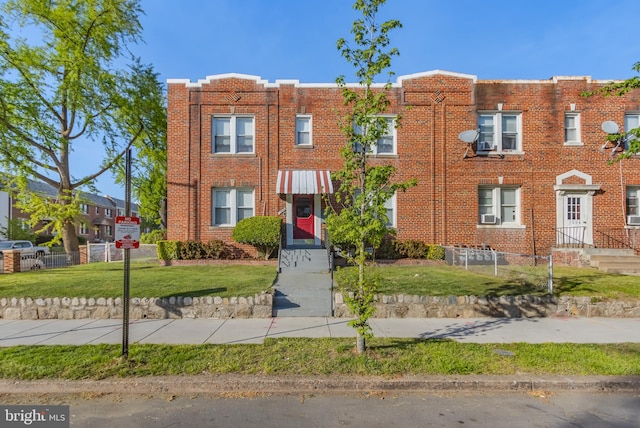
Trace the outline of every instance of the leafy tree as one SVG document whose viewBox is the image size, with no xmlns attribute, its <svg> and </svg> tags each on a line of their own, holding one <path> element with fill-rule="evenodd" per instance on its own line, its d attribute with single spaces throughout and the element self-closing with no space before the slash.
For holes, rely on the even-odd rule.
<svg viewBox="0 0 640 428">
<path fill-rule="evenodd" d="M 151 66 L 143 64 L 128 51 L 127 44 L 140 41 L 141 26 L 138 17 L 142 12 L 138 0 L 7 0 L 0 4 L 0 163 L 15 177 L 20 200 L 29 201 L 21 207 L 32 215 L 32 225 L 46 216 L 52 233 L 63 240 L 66 252 L 79 250 L 75 227 L 80 216 L 78 193 L 82 187 L 91 186 L 96 178 L 109 169 L 117 169 L 127 149 L 135 146 L 138 155 L 150 162 L 140 167 L 154 172 L 165 146 L 165 117 L 163 88 Z M 102 164 L 93 172 L 81 177 L 73 177 L 70 155 L 79 145 L 89 145 L 96 154 L 104 153 Z M 28 177 L 47 183 L 58 189 L 56 201 L 31 193 L 25 183 Z M 140 171 L 138 175 L 152 177 L 151 173 Z"/>
<path fill-rule="evenodd" d="M 11 219 L 7 219 L 7 223 L 6 226 L 0 227 L 0 233 L 5 239 L 10 240 L 26 240 L 34 242 L 36 237 L 34 233 L 31 228 L 27 225 L 19 218 L 13 218 Z"/>
<path fill-rule="evenodd" d="M 381 114 L 387 112 L 390 103 L 387 97 L 392 72 L 388 72 L 387 83 L 383 90 L 372 90 L 373 80 L 391 65 L 391 58 L 399 53 L 396 48 L 389 48 L 389 31 L 402 27 L 398 20 L 390 20 L 378 25 L 376 18 L 379 8 L 386 0 L 357 0 L 352 7 L 363 16 L 354 22 L 351 30 L 354 46 L 350 45 L 345 39 L 338 39 L 337 46 L 342 55 L 354 68 L 360 87 L 355 89 L 348 88 L 342 75 L 336 80 L 342 91 L 343 98 L 350 111 L 341 121 L 341 131 L 347 138 L 347 145 L 340 150 L 344 162 L 342 169 L 332 176 L 340 183 L 335 195 L 337 206 L 328 203 L 326 226 L 331 237 L 350 250 L 349 259 L 358 266 L 358 276 L 348 288 L 345 301 L 356 318 L 349 323 L 357 332 L 357 351 L 362 354 L 366 349 L 366 339 L 372 335 L 368 320 L 374 313 L 373 300 L 377 282 L 365 267 L 369 247 L 378 248 L 384 237 L 393 231 L 389 229 L 385 203 L 397 191 L 403 191 L 416 184 L 415 180 L 395 184 L 391 180 L 396 168 L 389 165 L 369 166 L 368 159 L 372 149 L 388 131 L 389 123 Z M 399 126 L 399 117 L 394 121 L 394 126 Z"/>
<path fill-rule="evenodd" d="M 635 129 L 627 130 L 623 133 L 612 134 L 607 136 L 607 140 L 612 143 L 613 150 L 612 155 L 618 160 L 628 158 L 636 154 L 640 153 L 640 127 Z M 611 82 L 596 91 L 586 91 L 581 94 L 584 96 L 592 96 L 598 94 L 606 96 L 622 96 L 636 89 L 640 89 L 640 76 L 637 75 L 620 82 Z M 640 74 L 640 62 L 638 62 L 631 68 Z M 625 151 L 623 144 L 626 140 L 628 146 Z"/>
</svg>

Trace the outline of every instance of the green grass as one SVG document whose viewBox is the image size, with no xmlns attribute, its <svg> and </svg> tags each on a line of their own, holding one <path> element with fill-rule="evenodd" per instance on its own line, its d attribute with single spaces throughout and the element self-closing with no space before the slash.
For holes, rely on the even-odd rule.
<svg viewBox="0 0 640 428">
<path fill-rule="evenodd" d="M 161 266 L 157 262 L 131 262 L 130 279 L 130 296 L 135 297 L 159 297 L 182 296 L 186 297 L 213 296 L 229 297 L 238 296 L 250 296 L 270 289 L 276 277 L 276 270 L 275 266 L 245 265 L 213 265 L 191 266 Z M 65 268 L 0 275 L 0 297 L 29 297 L 33 298 L 50 297 L 122 297 L 124 278 L 123 263 L 93 263 Z"/>
<path fill-rule="evenodd" d="M 494 296 L 527 294 L 542 295 L 547 293 L 547 289 L 524 284 L 517 278 L 507 279 L 495 277 L 491 274 L 472 273 L 460 268 L 445 265 L 427 266 L 380 266 L 374 270 L 380 278 L 379 294 L 399 294 L 436 296 L 461 295 Z M 554 293 L 558 295 L 593 296 L 609 298 L 640 297 L 640 277 L 609 274 L 590 268 L 554 267 Z M 336 274 L 336 280 L 339 288 L 345 277 L 355 274 L 355 268 L 347 267 L 339 270 Z"/>
<path fill-rule="evenodd" d="M 210 296 L 232 297 L 237 296 L 249 296 L 268 290 L 277 278 L 275 266 L 244 265 L 161 266 L 156 262 L 132 262 L 131 267 L 131 297 Z M 381 279 L 379 293 L 384 294 L 400 294 L 438 296 L 461 295 L 513 295 L 526 294 L 541 295 L 546 294 L 546 289 L 525 284 L 516 276 L 510 279 L 497 278 L 490 274 L 472 273 L 460 268 L 443 265 L 427 266 L 392 266 L 379 266 L 375 270 Z M 117 297 L 123 295 L 123 263 L 93 263 L 65 268 L 0 275 L 0 297 Z M 589 268 L 554 267 L 555 294 L 560 295 L 587 296 L 602 298 L 616 298 L 640 297 L 640 277 L 608 274 Z M 335 272 L 336 288 L 340 289 L 344 276 L 355 273 L 355 268 L 347 267 Z"/>
<path fill-rule="evenodd" d="M 318 375 L 352 375 L 375 376 L 414 375 L 516 375 L 520 374 L 591 375 L 640 375 L 640 344 L 595 345 L 591 344 L 464 344 L 446 340 L 391 339 L 371 339 L 366 354 L 355 356 L 353 339 L 320 339 L 281 338 L 267 339 L 263 345 L 197 345 L 181 346 L 159 345 L 132 345 L 129 349 L 129 361 L 120 360 L 121 347 L 116 345 L 56 346 L 20 346 L 0 349 L 0 378 L 29 380 L 53 378 L 66 379 L 101 379 L 114 377 L 215 374 Z M 499 355 L 498 350 L 512 352 L 513 356 Z"/>
</svg>

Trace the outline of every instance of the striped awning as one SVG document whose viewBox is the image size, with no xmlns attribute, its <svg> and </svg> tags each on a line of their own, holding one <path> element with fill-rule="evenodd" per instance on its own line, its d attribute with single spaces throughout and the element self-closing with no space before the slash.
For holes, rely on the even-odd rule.
<svg viewBox="0 0 640 428">
<path fill-rule="evenodd" d="M 276 193 L 281 194 L 329 194 L 333 193 L 333 185 L 330 176 L 330 172 L 326 170 L 280 170 L 278 173 L 276 187 Z"/>
</svg>

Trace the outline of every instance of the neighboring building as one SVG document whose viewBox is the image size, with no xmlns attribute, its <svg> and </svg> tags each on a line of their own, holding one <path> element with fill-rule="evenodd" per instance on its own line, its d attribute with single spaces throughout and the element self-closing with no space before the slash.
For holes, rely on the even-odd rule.
<svg viewBox="0 0 640 428">
<path fill-rule="evenodd" d="M 76 234 L 87 239 L 87 242 L 110 242 L 114 240 L 115 228 L 115 216 L 124 215 L 125 201 L 107 195 L 100 196 L 83 192 L 81 208 L 84 214 L 84 220 L 77 225 Z M 10 195 L 6 192 L 0 190 L 0 227 L 6 227 L 8 219 L 28 219 L 29 215 L 16 208 Z M 57 189 L 43 182 L 30 181 L 29 186 L 32 191 L 48 196 L 54 201 L 57 196 Z M 132 216 L 137 216 L 137 204 L 131 203 Z"/>
<path fill-rule="evenodd" d="M 583 91 L 593 91 L 608 83 L 581 76 L 560 76 L 545 80 L 479 80 L 474 76 L 440 70 L 399 77 L 387 94 L 391 104 L 385 115 L 391 125 L 401 115 L 401 128 L 390 126 L 388 135 L 372 150 L 370 164 L 387 163 L 397 167 L 396 181 L 416 178 L 419 185 L 388 200 L 387 213 L 399 240 L 414 239 L 446 245 L 488 245 L 499 250 L 528 254 L 548 254 L 554 247 L 566 245 L 606 246 L 626 240 L 640 229 L 640 157 L 609 165 L 611 148 L 600 125 L 610 119 L 627 130 L 640 125 L 640 91 L 633 91 L 622 97 L 582 96 Z M 255 76 L 231 74 L 208 77 L 202 81 L 168 80 L 168 239 L 189 240 L 231 239 L 232 227 L 245 216 L 280 215 L 286 220 L 286 244 L 322 244 L 323 194 L 331 194 L 336 186 L 329 174 L 342 168 L 340 149 L 347 143 L 337 124 L 348 110 L 336 84 L 307 84 L 286 80 L 270 83 Z M 461 132 L 476 129 L 479 137 L 469 144 L 460 140 Z"/>
</svg>

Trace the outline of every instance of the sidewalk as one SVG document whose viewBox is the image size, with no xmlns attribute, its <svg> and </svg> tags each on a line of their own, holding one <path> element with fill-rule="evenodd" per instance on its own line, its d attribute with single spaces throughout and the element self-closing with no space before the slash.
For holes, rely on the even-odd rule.
<svg viewBox="0 0 640 428">
<path fill-rule="evenodd" d="M 404 319 L 388 318 L 371 318 L 370 322 L 375 337 L 416 338 L 445 338 L 468 343 L 512 343 L 516 342 L 539 343 L 551 342 L 560 343 L 620 343 L 629 342 L 640 343 L 640 318 L 487 318 L 465 319 L 417 318 Z M 289 337 L 355 337 L 355 331 L 347 325 L 348 319 L 325 317 L 283 317 L 264 319 L 191 319 L 131 320 L 129 330 L 129 343 L 154 344 L 261 344 L 266 338 Z M 122 343 L 122 320 L 92 320 L 88 319 L 70 320 L 4 320 L 0 321 L 0 347 L 23 345 L 77 345 L 107 343 L 112 344 Z"/>
</svg>

